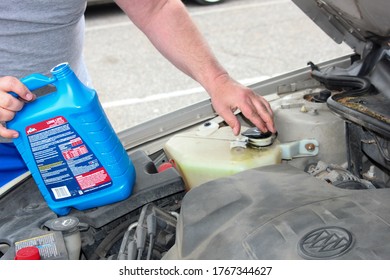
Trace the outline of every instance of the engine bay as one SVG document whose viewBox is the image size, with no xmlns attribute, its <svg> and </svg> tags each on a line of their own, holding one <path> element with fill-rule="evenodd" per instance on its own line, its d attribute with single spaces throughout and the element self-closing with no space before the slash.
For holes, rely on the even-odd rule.
<svg viewBox="0 0 390 280">
<path fill-rule="evenodd" d="M 135 165 L 137 177 L 133 193 L 127 200 L 83 211 L 73 209 L 67 216 L 59 217 L 48 208 L 32 178 L 28 175 L 0 197 L 0 259 L 14 259 L 17 251 L 26 246 L 37 246 L 42 259 L 118 260 L 135 259 L 336 259 L 388 259 L 390 254 L 387 232 L 390 221 L 389 201 L 390 197 L 389 107 L 390 103 L 390 57 L 388 46 L 378 46 L 362 59 L 357 54 L 325 64 L 309 63 L 309 67 L 253 85 L 255 91 L 265 93 L 274 111 L 277 135 L 265 135 L 256 130 L 237 112 L 242 122 L 242 134 L 237 138 L 219 117 L 203 119 L 173 133 L 156 138 L 137 148 L 126 146 L 129 155 Z"/>
</svg>

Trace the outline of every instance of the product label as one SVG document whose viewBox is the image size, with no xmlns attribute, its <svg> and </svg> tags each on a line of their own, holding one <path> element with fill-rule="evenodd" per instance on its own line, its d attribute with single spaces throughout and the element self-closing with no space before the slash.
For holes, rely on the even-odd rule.
<svg viewBox="0 0 390 280">
<path fill-rule="evenodd" d="M 60 116 L 26 127 L 26 132 L 33 155 L 44 183 L 50 194 L 53 200 L 63 200 L 83 195 L 112 185 L 112 181 L 105 169 L 83 140 L 63 116 Z"/>
<path fill-rule="evenodd" d="M 25 247 L 34 246 L 38 248 L 40 256 L 42 260 L 46 260 L 64 258 L 65 254 L 65 245 L 62 240 L 61 235 L 57 233 L 52 233 L 44 235 L 35 237 L 15 242 L 15 252 Z"/>
</svg>

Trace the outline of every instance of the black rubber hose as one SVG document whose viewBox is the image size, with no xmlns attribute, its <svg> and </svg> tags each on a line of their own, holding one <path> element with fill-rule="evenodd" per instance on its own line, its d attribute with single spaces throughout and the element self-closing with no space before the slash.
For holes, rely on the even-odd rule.
<svg viewBox="0 0 390 280">
<path fill-rule="evenodd" d="M 120 224 L 111 231 L 102 241 L 96 248 L 92 255 L 88 258 L 91 260 L 95 260 L 104 259 L 106 255 L 106 254 L 109 250 L 119 239 L 123 237 L 124 233 L 128 227 L 133 221 L 133 218 L 128 221 Z"/>
<path fill-rule="evenodd" d="M 327 89 L 332 90 L 346 90 L 350 94 L 357 95 L 369 92 L 372 87 L 371 82 L 367 79 L 362 77 L 342 75 L 332 75 L 325 73 L 323 73 L 317 70 L 312 70 L 311 76 L 324 85 Z"/>
</svg>

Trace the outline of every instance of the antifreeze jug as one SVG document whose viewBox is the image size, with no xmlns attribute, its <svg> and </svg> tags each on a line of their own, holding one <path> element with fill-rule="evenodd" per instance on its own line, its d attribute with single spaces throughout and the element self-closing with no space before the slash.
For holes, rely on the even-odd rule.
<svg viewBox="0 0 390 280">
<path fill-rule="evenodd" d="M 86 86 L 80 81 L 67 63 L 62 63 L 53 68 L 51 78 L 38 74 L 29 75 L 21 80 L 31 91 L 49 85 L 55 85 L 56 92 L 45 95 L 30 103 L 26 104 L 13 120 L 7 123 L 8 127 L 18 131 L 20 136 L 13 141 L 31 173 L 49 207 L 59 215 L 67 215 L 72 208 L 83 210 L 112 203 L 126 199 L 131 195 L 135 179 L 135 170 L 132 162 L 114 131 L 105 114 L 98 99 L 96 91 Z"/>
</svg>

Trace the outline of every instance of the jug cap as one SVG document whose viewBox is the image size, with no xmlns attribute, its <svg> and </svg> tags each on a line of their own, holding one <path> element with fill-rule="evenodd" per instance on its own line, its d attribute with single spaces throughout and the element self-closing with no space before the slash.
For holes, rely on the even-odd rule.
<svg viewBox="0 0 390 280">
<path fill-rule="evenodd" d="M 30 246 L 19 249 L 16 253 L 15 260 L 41 260 L 38 248 L 34 246 Z"/>
</svg>

